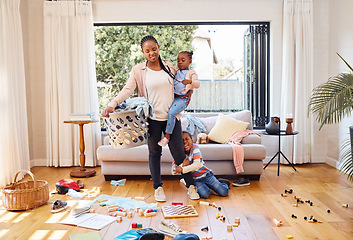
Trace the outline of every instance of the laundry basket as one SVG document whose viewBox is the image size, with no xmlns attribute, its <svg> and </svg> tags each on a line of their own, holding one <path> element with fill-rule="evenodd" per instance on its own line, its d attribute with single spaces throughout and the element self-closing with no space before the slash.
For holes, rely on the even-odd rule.
<svg viewBox="0 0 353 240">
<path fill-rule="evenodd" d="M 13 183 L 9 186 L 2 189 L 2 202 L 4 207 L 8 210 L 27 210 L 35 208 L 45 204 L 49 198 L 49 191 L 48 182 L 43 180 L 36 180 L 35 176 L 29 171 L 23 170 L 16 173 Z M 26 173 L 30 175 L 33 181 L 16 182 L 17 177 L 20 172 Z"/>
<path fill-rule="evenodd" d="M 110 143 L 114 148 L 121 149 L 135 147 L 147 143 L 148 133 L 148 125 L 147 118 L 144 114 L 138 115 L 135 110 L 121 110 L 117 112 L 110 113 L 109 118 L 104 118 L 104 122 L 110 139 Z"/>
</svg>

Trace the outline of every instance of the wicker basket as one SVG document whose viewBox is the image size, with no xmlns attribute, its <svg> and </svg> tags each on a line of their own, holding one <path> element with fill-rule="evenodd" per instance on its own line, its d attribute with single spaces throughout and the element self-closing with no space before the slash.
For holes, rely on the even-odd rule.
<svg viewBox="0 0 353 240">
<path fill-rule="evenodd" d="M 27 210 L 35 208 L 47 203 L 49 196 L 49 191 L 48 182 L 43 180 L 36 180 L 35 176 L 29 171 L 23 170 L 18 172 L 17 172 L 14 178 L 14 182 L 9 186 L 2 189 L 2 202 L 4 207 L 8 210 Z M 20 172 L 24 172 L 30 175 L 33 181 L 16 182 L 17 177 Z"/>
<path fill-rule="evenodd" d="M 110 143 L 114 148 L 121 149 L 134 147 L 145 144 L 147 142 L 148 134 L 148 125 L 147 118 L 143 113 L 140 117 L 135 110 L 124 110 L 117 112 L 111 113 L 108 118 L 104 118 L 104 122 L 106 126 L 108 134 L 110 138 Z"/>
</svg>

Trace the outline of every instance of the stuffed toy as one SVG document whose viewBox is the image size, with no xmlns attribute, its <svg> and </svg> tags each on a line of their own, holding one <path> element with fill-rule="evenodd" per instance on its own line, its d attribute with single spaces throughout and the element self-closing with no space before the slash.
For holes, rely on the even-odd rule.
<svg viewBox="0 0 353 240">
<path fill-rule="evenodd" d="M 207 144 L 209 142 L 209 138 L 207 134 L 203 133 L 199 133 L 197 136 L 197 144 Z"/>
</svg>

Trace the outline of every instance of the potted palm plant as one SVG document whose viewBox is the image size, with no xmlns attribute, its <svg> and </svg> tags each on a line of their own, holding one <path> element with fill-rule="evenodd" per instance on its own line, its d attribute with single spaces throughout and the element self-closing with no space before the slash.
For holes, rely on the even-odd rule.
<svg viewBox="0 0 353 240">
<path fill-rule="evenodd" d="M 308 112 L 312 112 L 316 116 L 316 120 L 321 124 L 319 130 L 326 124 L 339 123 L 343 117 L 351 116 L 353 108 L 353 69 L 337 52 L 337 54 L 343 61 L 351 71 L 350 73 L 341 73 L 332 77 L 326 82 L 313 89 L 308 108 Z M 342 157 L 340 167 L 340 171 L 346 174 L 349 180 L 353 181 L 353 126 L 350 126 L 350 139 L 345 140 L 342 145 Z"/>
</svg>

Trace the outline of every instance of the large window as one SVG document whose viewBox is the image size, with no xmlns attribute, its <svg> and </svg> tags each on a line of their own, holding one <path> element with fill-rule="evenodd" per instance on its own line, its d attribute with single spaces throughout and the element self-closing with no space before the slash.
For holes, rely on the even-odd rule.
<svg viewBox="0 0 353 240">
<path fill-rule="evenodd" d="M 190 50 L 194 51 L 192 67 L 198 74 L 201 83 L 200 88 L 194 91 L 191 101 L 186 111 L 193 112 L 234 112 L 248 109 L 253 113 L 254 127 L 264 127 L 269 110 L 268 93 L 269 60 L 268 49 L 269 23 L 221 23 L 213 24 L 198 23 L 192 24 L 188 23 L 183 25 L 170 24 L 158 25 L 153 24 L 139 25 L 108 25 L 96 24 L 95 28 L 96 50 L 96 64 L 99 96 L 101 112 L 108 103 L 120 90 L 124 86 L 133 65 L 145 60 L 139 44 L 141 38 L 146 35 L 152 35 L 156 37 L 161 47 L 160 53 L 163 60 L 172 62 L 176 67 L 176 58 L 179 51 Z"/>
</svg>

